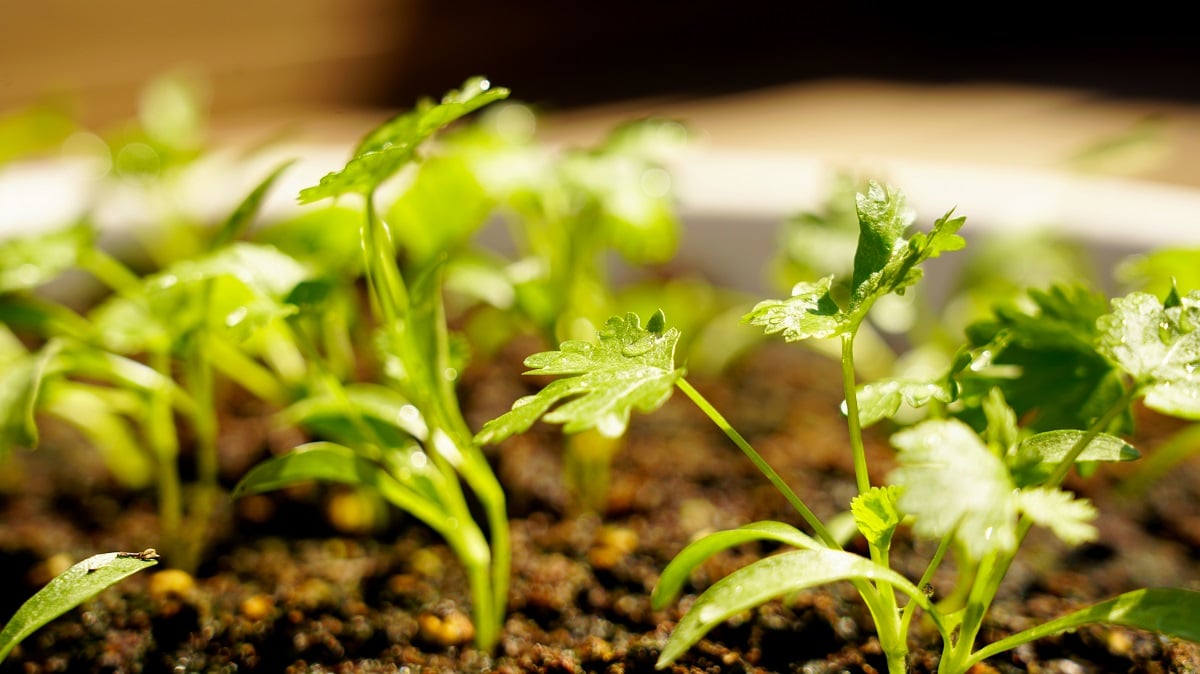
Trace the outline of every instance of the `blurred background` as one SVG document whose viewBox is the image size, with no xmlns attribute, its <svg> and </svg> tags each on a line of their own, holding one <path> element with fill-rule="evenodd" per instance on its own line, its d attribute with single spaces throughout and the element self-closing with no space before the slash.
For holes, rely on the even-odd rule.
<svg viewBox="0 0 1200 674">
<path fill-rule="evenodd" d="M 595 137 L 623 118 L 653 114 L 677 117 L 700 132 L 709 148 L 758 156 L 798 152 L 841 167 L 866 158 L 880 166 L 894 160 L 939 163 L 955 175 L 959 164 L 1018 170 L 1035 169 L 1132 178 L 1175 186 L 1200 188 L 1200 43 L 1177 11 L 1156 3 L 1103 7 L 1024 2 L 934 8 L 912 3 L 693 2 L 685 3 L 456 0 L 212 0 L 190 3 L 137 0 L 0 2 L 0 115 L 42 104 L 60 107 L 97 130 L 135 115 L 145 83 L 167 72 L 184 72 L 203 85 L 215 134 L 267 128 L 302 129 L 324 140 L 350 143 L 382 118 L 424 96 L 437 96 L 473 75 L 484 74 L 545 115 L 543 134 L 564 141 Z"/>
<path fill-rule="evenodd" d="M 512 88 L 521 99 L 552 110 L 649 97 L 693 98 L 821 79 L 852 78 L 928 84 L 1001 83 L 1084 89 L 1106 96 L 1196 102 L 1200 97 L 1200 45 L 1173 10 L 1143 3 L 1112 10 L 1025 3 L 934 9 L 903 3 L 714 2 L 662 3 L 615 0 L 599 4 L 534 0 L 498 3 L 485 0 L 210 0 L 199 4 L 137 0 L 4 2 L 0 30 L 0 110 L 55 96 L 67 98 L 88 118 L 100 122 L 132 115 L 139 86 L 167 69 L 190 68 L 210 79 L 214 114 L 281 108 L 406 106 L 419 96 L 439 93 L 478 73 Z"/>
</svg>

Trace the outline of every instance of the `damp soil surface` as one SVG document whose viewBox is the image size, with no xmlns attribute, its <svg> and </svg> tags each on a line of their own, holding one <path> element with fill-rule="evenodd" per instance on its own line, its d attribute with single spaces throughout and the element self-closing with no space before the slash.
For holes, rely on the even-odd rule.
<svg viewBox="0 0 1200 674">
<path fill-rule="evenodd" d="M 31 635 L 0 667 L 0 672 L 651 672 L 666 639 L 695 594 L 725 574 L 774 550 L 751 544 L 719 554 L 697 570 L 679 602 L 657 612 L 649 598 L 661 570 L 684 545 L 700 534 L 769 518 L 799 524 L 799 518 L 746 459 L 685 397 L 678 395 L 656 414 L 636 417 L 614 463 L 607 510 L 601 515 L 576 515 L 561 479 L 561 436 L 545 425 L 489 451 L 509 498 L 514 554 L 508 616 L 496 651 L 483 654 L 470 645 L 469 600 L 464 573 L 443 541 L 415 520 L 352 492 L 325 486 L 297 488 L 227 503 L 214 529 L 214 544 L 194 577 L 162 565 L 124 581 Z M 1115 488 L 1129 467 L 1108 467 L 1087 481 L 1069 482 L 1099 507 L 1099 542 L 1071 549 L 1034 530 L 1003 587 L 980 639 L 990 641 L 1113 594 L 1144 586 L 1200 587 L 1200 460 L 1180 464 L 1140 499 L 1123 498 Z M 153 494 L 124 490 L 111 481 L 94 452 L 49 429 L 42 450 L 16 453 L 0 477 L 0 615 L 7 617 L 57 571 L 96 552 L 158 547 Z M 821 517 L 844 511 L 854 493 L 836 364 L 794 345 L 759 347 L 720 378 L 690 377 Z M 715 630 L 667 671 L 677 672 L 886 672 L 869 618 L 848 584 L 799 592 L 743 614 Z M 1093 626 L 1026 646 L 977 666 L 976 672 L 1200 672 L 1197 646 L 1121 627 Z M 504 355 L 465 374 L 462 405 L 474 428 L 538 384 L 519 375 L 528 345 L 513 344 Z M 222 424 L 222 450 L 228 486 L 247 466 L 302 439 L 272 429 L 267 418 L 233 405 Z M 934 547 L 900 532 L 892 559 L 909 578 L 919 577 Z M 940 644 L 931 630 L 913 627 L 911 672 L 934 672 Z M 885 429 L 873 429 L 867 444 L 877 482 L 885 476 L 891 460 Z M 1177 427 L 1142 413 L 1143 449 Z M 935 599 L 951 590 L 949 569 L 932 582 Z"/>
</svg>

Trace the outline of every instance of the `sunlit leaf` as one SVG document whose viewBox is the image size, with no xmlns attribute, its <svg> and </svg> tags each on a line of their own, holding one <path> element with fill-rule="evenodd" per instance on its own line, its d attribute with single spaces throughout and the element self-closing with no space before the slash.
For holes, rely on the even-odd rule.
<svg viewBox="0 0 1200 674">
<path fill-rule="evenodd" d="M 1103 353 L 1134 378 L 1144 395 L 1146 406 L 1164 413 L 1192 419 L 1200 419 L 1200 328 L 1200 291 L 1193 291 L 1178 299 L 1178 305 L 1167 307 L 1151 294 L 1137 292 L 1112 301 L 1113 312 L 1099 319 L 1098 328 L 1100 332 L 1099 347 Z"/>
<path fill-rule="evenodd" d="M 759 540 L 786 544 L 803 549 L 820 549 L 825 547 L 794 527 L 780 522 L 762 521 L 745 525 L 736 529 L 722 531 L 710 534 L 691 543 L 678 553 L 663 571 L 652 593 L 652 606 L 658 611 L 677 597 L 694 569 L 714 554 L 729 548 Z"/>
<path fill-rule="evenodd" d="M 509 92 L 505 88 L 493 87 L 485 78 L 473 78 L 464 83 L 460 90 L 449 92 L 439 104 L 426 99 L 419 102 L 414 109 L 387 122 L 370 133 L 359 145 L 353 157 L 342 170 L 325 175 L 318 185 L 301 190 L 300 201 L 306 203 L 349 193 L 365 193 L 374 189 L 412 159 L 418 146 L 442 127 L 490 103 L 507 97 Z"/>
<path fill-rule="evenodd" d="M 95 555 L 76 564 L 57 576 L 23 604 L 0 632 L 0 662 L 4 659 L 15 646 L 38 629 L 112 585 L 137 572 L 156 565 L 157 555 L 151 550 L 135 554 L 113 552 Z"/>
<path fill-rule="evenodd" d="M 889 482 L 903 488 L 897 503 L 901 511 L 914 516 L 914 530 L 917 534 L 937 539 L 952 534 L 962 543 L 973 559 L 978 559 L 988 552 L 997 550 L 1010 551 L 1016 547 L 1016 520 L 1018 504 L 1014 497 L 1015 486 L 1003 462 L 987 448 L 977 434 L 967 425 L 956 420 L 929 420 L 892 435 L 892 442 L 899 450 L 900 466 L 889 475 Z"/>
<path fill-rule="evenodd" d="M 887 582 L 928 608 L 928 603 L 923 594 L 902 576 L 863 557 L 846 552 L 826 549 L 789 551 L 762 559 L 732 573 L 709 588 L 695 601 L 673 631 L 656 664 L 659 669 L 672 663 L 714 627 L 736 614 L 792 592 L 837 581 L 858 580 Z"/>
<path fill-rule="evenodd" d="M 763 327 L 767 334 L 780 334 L 789 342 L 812 338 L 822 338 L 834 335 L 841 327 L 841 312 L 829 294 L 834 277 L 827 276 L 815 282 L 801 282 L 794 287 L 792 296 L 783 300 L 766 300 L 759 302 L 743 320 L 752 325 Z"/>
<path fill-rule="evenodd" d="M 599 332 L 599 344 L 574 340 L 563 342 L 560 350 L 536 354 L 526 359 L 525 364 L 532 368 L 528 374 L 569 376 L 550 383 L 537 394 L 519 399 L 510 411 L 484 425 L 475 440 L 481 444 L 491 444 L 528 429 L 539 417 L 550 423 L 561 423 L 568 433 L 593 428 L 612 438 L 623 433 L 633 409 L 648 412 L 662 405 L 669 397 L 683 370 L 674 368 L 674 350 L 680 334 L 674 329 L 665 329 L 665 319 L 660 311 L 652 317 L 644 329 L 636 314 L 610 318 Z"/>
<path fill-rule="evenodd" d="M 87 225 L 76 225 L 64 229 L 41 234 L 0 239 L 0 293 L 32 289 L 52 280 L 67 270 L 77 266 L 81 256 L 94 245 L 95 232 Z"/>
<path fill-rule="evenodd" d="M 981 648 L 964 664 L 964 668 L 1024 644 L 1090 624 L 1111 624 L 1149 631 L 1200 643 L 1200 592 L 1183 589 L 1154 588 L 1135 590 L 1028 629 Z"/>
<path fill-rule="evenodd" d="M 858 529 L 873 547 L 886 550 L 890 543 L 893 533 L 903 518 L 897 506 L 897 501 L 901 490 L 896 484 L 883 487 L 873 487 L 868 491 L 858 495 L 851 500 L 851 512 Z"/>
</svg>

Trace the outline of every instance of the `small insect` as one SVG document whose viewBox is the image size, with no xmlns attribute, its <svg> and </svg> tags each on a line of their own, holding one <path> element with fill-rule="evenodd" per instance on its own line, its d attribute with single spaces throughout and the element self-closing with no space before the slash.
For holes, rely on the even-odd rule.
<svg viewBox="0 0 1200 674">
<path fill-rule="evenodd" d="M 118 552 L 116 555 L 117 558 L 135 558 L 143 561 L 147 561 L 159 559 L 160 557 L 155 548 L 148 548 L 140 552 Z"/>
</svg>

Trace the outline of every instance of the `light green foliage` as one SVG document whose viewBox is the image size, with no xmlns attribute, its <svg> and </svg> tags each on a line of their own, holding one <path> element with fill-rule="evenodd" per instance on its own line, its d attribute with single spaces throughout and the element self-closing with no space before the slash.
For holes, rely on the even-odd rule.
<svg viewBox="0 0 1200 674">
<path fill-rule="evenodd" d="M 831 293 L 835 277 L 829 276 L 815 282 L 803 282 L 794 287 L 792 297 L 786 300 L 770 300 L 759 303 L 746 317 L 747 322 L 763 327 L 770 333 L 782 332 L 788 341 L 830 336 L 855 332 L 872 305 L 880 298 L 893 292 L 902 293 L 922 276 L 919 264 L 944 252 L 961 249 L 965 241 L 955 233 L 965 222 L 965 218 L 951 218 L 949 212 L 935 223 L 929 233 L 918 232 L 909 239 L 903 237 L 912 220 L 901 193 L 887 190 L 876 183 L 871 183 L 868 194 L 858 196 L 857 207 L 860 226 L 859 247 L 855 257 L 849 298 L 840 303 Z"/>
<path fill-rule="evenodd" d="M 564 342 L 558 351 L 539 353 L 526 359 L 525 364 L 532 368 L 527 374 L 571 375 L 553 382 L 537 394 L 517 400 L 511 411 L 485 424 L 475 439 L 482 444 L 490 444 L 526 430 L 539 418 L 563 424 L 565 432 L 577 432 L 593 427 L 605 435 L 618 436 L 624 432 L 633 408 L 647 413 L 662 405 L 670 396 L 683 371 L 674 367 L 674 349 L 679 336 L 677 329 L 665 329 L 665 318 L 661 312 L 651 317 L 644 328 L 635 314 L 611 318 L 600 331 L 598 344 L 575 340 Z M 565 400 L 561 406 L 551 411 L 552 406 Z"/>
<path fill-rule="evenodd" d="M 83 224 L 43 234 L 11 238 L 0 242 L 0 293 L 32 289 L 52 280 L 65 271 L 78 265 L 80 257 L 93 245 L 95 236 L 91 228 Z"/>
<path fill-rule="evenodd" d="M 1098 325 L 1101 351 L 1135 379 L 1136 385 L 1144 393 L 1146 406 L 1164 413 L 1190 419 L 1200 419 L 1200 299 L 1200 291 L 1194 291 L 1181 298 L 1172 291 L 1165 304 L 1152 295 L 1138 292 L 1113 300 L 1113 312 L 1101 318 Z"/>
<path fill-rule="evenodd" d="M 351 193 L 365 194 L 374 190 L 403 166 L 413 161 L 417 147 L 446 125 L 484 106 L 507 97 L 508 89 L 493 87 L 485 78 L 474 78 L 464 83 L 461 89 L 447 93 L 439 104 L 427 99 L 420 101 L 413 110 L 397 117 L 375 129 L 363 139 L 355 150 L 352 158 L 343 169 L 328 174 L 322 178 L 319 185 L 301 190 L 300 201 L 306 203 Z"/>
<path fill-rule="evenodd" d="M 1117 269 L 1117 276 L 1125 284 L 1128 289 L 1148 292 L 1156 296 L 1165 297 L 1173 287 L 1190 288 L 1200 288 L 1200 248 L 1166 248 L 1131 257 L 1122 262 Z"/>
<path fill-rule="evenodd" d="M 962 396 L 967 406 L 975 406 L 994 387 L 998 387 L 1019 418 L 1028 419 L 1028 426 L 1037 431 L 1087 427 L 1122 395 L 1122 388 L 1111 365 L 1096 349 L 1097 321 L 1105 311 L 1105 298 L 1095 291 L 1077 286 L 1054 286 L 1045 291 L 1031 290 L 1027 293 L 1033 305 L 1031 309 L 1008 303 L 995 307 L 993 318 L 977 322 L 968 328 L 967 335 L 975 359 L 957 378 L 962 387 Z M 1128 429 L 1128 420 L 1117 425 L 1104 431 Z"/>
<path fill-rule="evenodd" d="M 112 552 L 94 555 L 76 564 L 57 576 L 21 606 L 0 632 L 0 661 L 4 660 L 11 650 L 24 639 L 41 627 L 112 585 L 137 572 L 156 565 L 158 556 L 152 549 L 139 553 Z"/>
<path fill-rule="evenodd" d="M 857 528 L 871 545 L 886 549 L 890 544 L 891 538 L 903 518 L 897 502 L 902 490 L 896 484 L 883 487 L 874 487 L 870 490 L 854 497 L 851 501 L 850 508 Z"/>
</svg>

